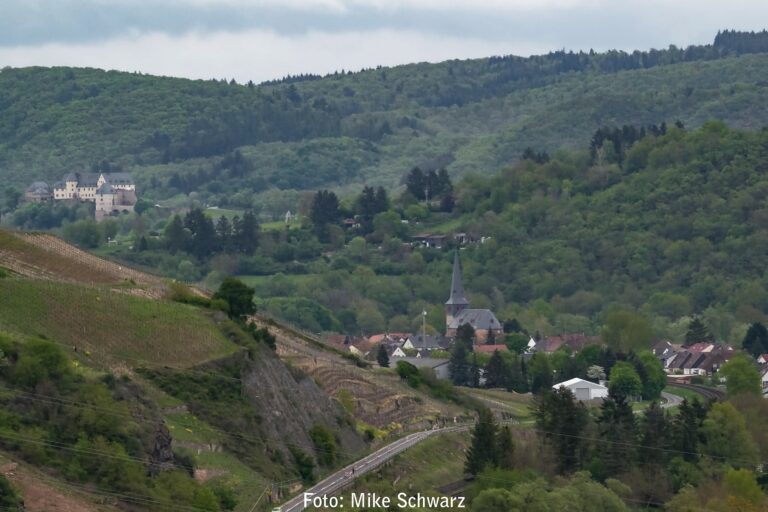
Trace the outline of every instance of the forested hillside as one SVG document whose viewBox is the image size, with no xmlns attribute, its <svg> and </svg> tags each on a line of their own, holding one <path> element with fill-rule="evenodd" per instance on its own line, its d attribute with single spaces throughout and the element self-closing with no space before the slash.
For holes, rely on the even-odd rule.
<svg viewBox="0 0 768 512">
<path fill-rule="evenodd" d="M 60 230 L 65 237 L 119 259 L 186 281 L 199 281 L 214 289 L 225 275 L 237 274 L 256 289 L 258 308 L 309 330 L 354 333 L 404 332 L 420 329 L 424 310 L 428 325 L 438 333 L 445 328 L 444 303 L 449 293 L 452 251 L 460 242 L 453 235 L 462 234 L 461 256 L 466 288 L 473 307 L 491 307 L 502 321 L 516 319 L 532 333 L 599 332 L 610 312 L 620 307 L 643 315 L 652 322 L 656 335 L 682 341 L 692 315 L 701 315 L 715 339 L 740 342 L 750 322 L 767 320 L 768 286 L 764 270 L 768 265 L 768 131 L 735 130 L 716 120 L 694 130 L 676 124 L 645 127 L 600 128 L 582 148 L 553 154 L 535 153 L 493 175 L 472 174 L 454 182 L 443 172 L 409 171 L 406 190 L 399 195 L 368 187 L 340 203 L 335 193 L 324 190 L 309 195 L 310 215 L 288 225 L 277 223 L 259 225 L 251 212 L 195 209 L 179 215 L 153 207 L 138 216 L 113 219 L 97 224 L 90 220 L 73 221 Z M 34 205 L 20 210 L 13 218 L 21 227 L 35 228 L 48 207 Z M 422 247 L 425 232 L 445 235 L 443 248 Z M 424 183 L 430 183 L 430 202 L 424 201 Z M 106 238 L 117 238 L 122 244 L 105 246 Z"/>
<path fill-rule="evenodd" d="M 679 119 L 692 128 L 712 118 L 721 119 L 735 127 L 760 128 L 768 121 L 768 47 L 765 34 L 719 33 L 712 45 L 641 52 L 573 53 L 561 51 L 531 58 L 505 57 L 384 68 L 319 77 L 302 76 L 260 85 L 243 85 L 224 80 L 194 81 L 88 69 L 60 68 L 3 69 L 0 73 L 0 177 L 21 188 L 37 178 L 53 181 L 65 173 L 90 168 L 132 170 L 144 197 L 154 200 L 176 199 L 173 204 L 189 204 L 197 200 L 222 206 L 262 209 L 264 214 L 283 215 L 287 191 L 330 187 L 344 190 L 363 182 L 396 186 L 411 167 L 446 168 L 454 177 L 471 172 L 490 173 L 516 160 L 526 147 L 549 151 L 582 145 L 597 127 L 614 124 L 648 124 Z"/>
</svg>

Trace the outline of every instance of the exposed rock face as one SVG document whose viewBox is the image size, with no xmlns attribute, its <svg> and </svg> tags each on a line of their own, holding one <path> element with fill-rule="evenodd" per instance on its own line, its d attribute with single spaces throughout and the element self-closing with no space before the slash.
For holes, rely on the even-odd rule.
<svg viewBox="0 0 768 512">
<path fill-rule="evenodd" d="M 154 444 L 150 456 L 150 463 L 149 470 L 150 474 L 155 475 L 161 472 L 174 469 L 174 456 L 172 450 L 172 439 L 169 431 L 165 424 L 161 421 L 156 428 L 154 434 Z"/>
<path fill-rule="evenodd" d="M 245 361 L 241 375 L 244 396 L 261 418 L 259 433 L 271 450 L 282 452 L 285 461 L 292 460 L 291 448 L 297 448 L 306 453 L 316 455 L 314 445 L 308 434 L 309 430 L 317 424 L 323 425 L 335 432 L 339 456 L 344 458 L 364 450 L 366 445 L 341 405 L 318 387 L 312 378 L 300 371 L 287 367 L 272 351 L 264 350 L 254 359 Z M 224 359 L 211 365 L 226 364 Z M 244 357 L 240 354 L 227 359 Z M 242 432 L 246 435 L 257 434 Z"/>
</svg>

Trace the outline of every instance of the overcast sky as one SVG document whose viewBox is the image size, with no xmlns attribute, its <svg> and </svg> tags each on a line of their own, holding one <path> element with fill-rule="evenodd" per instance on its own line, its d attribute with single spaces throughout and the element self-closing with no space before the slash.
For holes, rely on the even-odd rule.
<svg viewBox="0 0 768 512">
<path fill-rule="evenodd" d="M 495 0 L 0 0 L 0 66 L 60 65 L 85 66 L 194 78 L 234 78 L 239 82 L 268 80 L 289 74 L 318 73 L 424 61 L 437 61 L 507 54 L 528 55 L 559 49 L 644 49 L 710 43 L 718 29 L 761 30 L 768 25 L 768 0 Z"/>
</svg>

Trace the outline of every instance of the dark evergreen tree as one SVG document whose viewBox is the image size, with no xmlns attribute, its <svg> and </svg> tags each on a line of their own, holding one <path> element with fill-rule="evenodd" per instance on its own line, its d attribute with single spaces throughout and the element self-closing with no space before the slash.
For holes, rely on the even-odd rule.
<svg viewBox="0 0 768 512">
<path fill-rule="evenodd" d="M 553 448 L 557 457 L 558 469 L 560 473 L 567 473 L 579 468 L 584 448 L 583 434 L 589 422 L 589 414 L 584 404 L 576 400 L 572 392 L 566 388 L 561 387 L 554 390 L 548 390 L 535 397 L 533 404 L 533 413 L 539 433 Z"/>
<path fill-rule="evenodd" d="M 666 460 L 669 446 L 669 430 L 666 416 L 663 410 L 657 401 L 653 401 L 648 408 L 644 411 L 639 428 L 640 444 L 638 456 L 641 463 L 663 465 Z"/>
<path fill-rule="evenodd" d="M 625 396 L 611 393 L 608 398 L 604 399 L 600 409 L 600 415 L 597 421 L 600 439 L 597 444 L 597 456 L 601 462 L 600 467 L 603 472 L 603 475 L 596 475 L 601 479 L 611 476 L 620 474 L 632 467 L 636 460 L 637 430 L 633 411 Z"/>
<path fill-rule="evenodd" d="M 451 382 L 455 385 L 466 385 L 469 380 L 468 376 L 469 368 L 467 357 L 467 349 L 463 343 L 454 343 L 449 361 L 449 371 Z"/>
<path fill-rule="evenodd" d="M 548 391 L 553 386 L 553 370 L 548 355 L 541 353 L 535 353 L 529 361 L 527 368 L 527 372 L 529 376 L 531 392 L 535 394 Z"/>
<path fill-rule="evenodd" d="M 497 458 L 498 466 L 502 469 L 509 470 L 514 468 L 514 454 L 515 446 L 512 431 L 509 426 L 504 426 L 498 431 L 497 440 Z"/>
<path fill-rule="evenodd" d="M 226 216 L 221 216 L 216 223 L 216 227 L 215 227 L 219 250 L 226 252 L 230 251 L 232 247 L 232 228 L 231 224 Z"/>
<path fill-rule="evenodd" d="M 456 331 L 455 342 L 463 344 L 468 351 L 471 351 L 473 347 L 475 338 L 475 331 L 471 324 L 467 323 L 463 323 L 458 327 Z"/>
<path fill-rule="evenodd" d="M 768 353 L 768 329 L 760 322 L 751 324 L 742 342 L 742 348 L 756 358 L 763 354 Z"/>
<path fill-rule="evenodd" d="M 468 373 L 469 382 L 466 384 L 471 387 L 479 387 L 480 383 L 480 367 L 477 360 L 477 353 L 472 352 Z"/>
<path fill-rule="evenodd" d="M 527 334 L 527 332 L 516 318 L 512 318 L 504 321 L 503 325 L 503 329 L 504 333 L 520 333 Z"/>
<path fill-rule="evenodd" d="M 465 470 L 468 474 L 476 475 L 488 467 L 494 467 L 498 465 L 497 436 L 497 426 L 490 410 L 484 407 L 479 409 L 478 419 L 472 433 L 472 441 L 466 455 Z"/>
<path fill-rule="evenodd" d="M 385 345 L 382 343 L 380 343 L 377 352 L 377 361 L 379 365 L 383 368 L 390 368 L 390 363 L 389 356 Z"/>
<path fill-rule="evenodd" d="M 163 240 L 167 249 L 173 254 L 186 248 L 188 243 L 189 232 L 185 230 L 182 220 L 178 215 L 174 215 L 170 220 L 166 226 L 164 232 Z"/>
<path fill-rule="evenodd" d="M 310 218 L 321 241 L 326 241 L 328 234 L 327 225 L 338 222 L 340 218 L 339 202 L 337 196 L 333 192 L 326 190 L 320 190 L 315 195 L 310 212 Z"/>
<path fill-rule="evenodd" d="M 374 214 L 384 212 L 388 210 L 390 205 L 388 196 L 386 191 L 383 186 L 379 186 L 376 190 L 374 201 Z"/>
<path fill-rule="evenodd" d="M 689 324 L 685 337 L 685 344 L 690 345 L 702 342 L 709 342 L 713 341 L 713 337 L 702 320 L 698 316 L 693 318 Z"/>
<path fill-rule="evenodd" d="M 206 257 L 213 253 L 216 249 L 216 235 L 212 220 L 205 215 L 202 210 L 198 208 L 193 208 L 186 216 L 184 220 L 184 224 L 191 234 L 191 238 L 188 243 L 189 247 L 189 252 L 200 258 Z"/>
<path fill-rule="evenodd" d="M 424 200 L 426 196 L 426 192 L 428 185 L 427 178 L 419 167 L 414 167 L 407 176 L 405 182 L 407 191 L 411 193 L 417 200 Z"/>
<path fill-rule="evenodd" d="M 686 397 L 678 408 L 678 413 L 673 419 L 670 429 L 673 449 L 680 452 L 682 458 L 689 462 L 694 463 L 698 461 L 699 455 L 700 430 L 703 420 L 706 415 L 706 410 L 697 399 L 691 402 Z"/>
<path fill-rule="evenodd" d="M 260 228 L 253 211 L 246 211 L 243 215 L 242 219 L 234 226 L 235 230 L 233 236 L 235 245 L 238 251 L 249 256 L 253 254 L 258 246 L 259 242 L 259 232 Z"/>
<path fill-rule="evenodd" d="M 485 368 L 485 378 L 486 376 L 485 386 L 491 388 L 505 387 L 507 385 L 508 369 L 506 364 L 499 351 L 495 350 Z"/>
</svg>

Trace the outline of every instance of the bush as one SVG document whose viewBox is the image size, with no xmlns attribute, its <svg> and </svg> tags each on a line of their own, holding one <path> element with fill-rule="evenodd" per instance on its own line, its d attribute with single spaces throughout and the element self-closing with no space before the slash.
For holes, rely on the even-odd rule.
<svg viewBox="0 0 768 512">
<path fill-rule="evenodd" d="M 320 464 L 326 466 L 332 466 L 336 461 L 337 451 L 336 441 L 332 431 L 322 425 L 317 424 L 311 428 L 309 434 L 315 447 L 317 454 L 317 458 Z"/>
<path fill-rule="evenodd" d="M 24 511 L 24 503 L 20 496 L 17 493 L 5 476 L 0 475 L 0 509 L 8 511 Z"/>
<path fill-rule="evenodd" d="M 314 475 L 314 471 L 315 465 L 311 457 L 297 448 L 291 447 L 291 452 L 293 456 L 297 471 L 302 480 L 303 483 L 308 485 L 314 483 L 315 480 Z"/>
<path fill-rule="evenodd" d="M 213 307 L 213 302 L 222 302 L 227 308 L 226 301 L 212 301 L 206 297 L 195 294 L 184 284 L 176 281 L 173 281 L 167 284 L 170 291 L 169 299 L 173 301 L 207 308 L 209 307 Z M 217 307 L 217 309 L 221 309 L 221 307 Z"/>
</svg>

